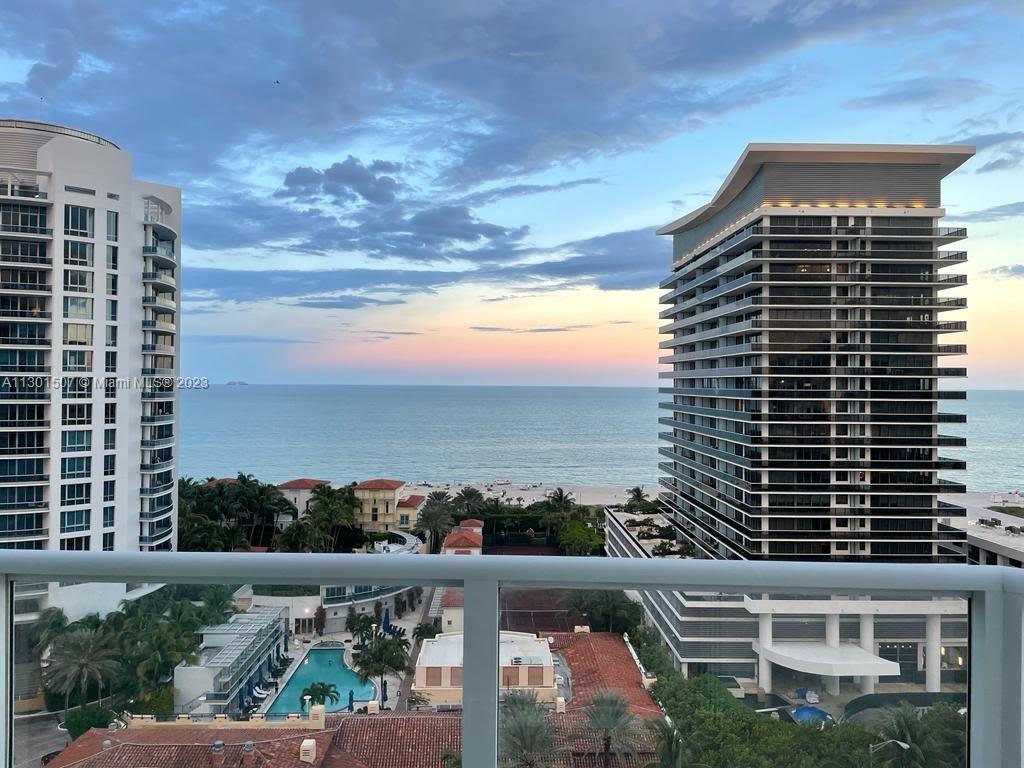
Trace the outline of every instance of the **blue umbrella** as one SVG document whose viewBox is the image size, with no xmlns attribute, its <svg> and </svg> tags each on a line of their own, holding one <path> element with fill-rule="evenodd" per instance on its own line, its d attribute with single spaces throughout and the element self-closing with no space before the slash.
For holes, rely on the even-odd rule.
<svg viewBox="0 0 1024 768">
<path fill-rule="evenodd" d="M 800 706 L 792 711 L 792 716 L 795 721 L 802 723 L 826 723 L 833 722 L 833 717 L 827 712 L 817 707 L 811 706 Z"/>
<path fill-rule="evenodd" d="M 385 608 L 383 615 L 382 625 L 386 632 L 390 630 L 390 613 L 389 608 Z"/>
<path fill-rule="evenodd" d="M 288 636 L 286 633 L 284 636 L 284 650 L 286 655 L 289 649 Z"/>
<path fill-rule="evenodd" d="M 354 711 L 354 691 L 350 688 L 348 696 L 348 708 L 349 713 Z"/>
<path fill-rule="evenodd" d="M 239 691 L 239 699 L 238 704 L 240 710 L 244 708 L 245 701 L 244 698 L 244 690 L 240 688 Z"/>
<path fill-rule="evenodd" d="M 382 686 L 381 693 L 382 703 L 386 703 L 388 700 L 388 685 L 386 680 L 382 680 Z"/>
<path fill-rule="evenodd" d="M 262 689 L 264 682 L 264 673 L 261 665 L 258 671 L 258 684 Z"/>
</svg>

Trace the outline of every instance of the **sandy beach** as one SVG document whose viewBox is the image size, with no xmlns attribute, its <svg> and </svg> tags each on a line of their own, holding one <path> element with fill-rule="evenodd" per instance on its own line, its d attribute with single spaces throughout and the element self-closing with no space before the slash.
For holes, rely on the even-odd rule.
<svg viewBox="0 0 1024 768">
<path fill-rule="evenodd" d="M 464 487 L 474 487 L 481 491 L 487 498 L 500 498 L 504 503 L 516 504 L 520 498 L 524 506 L 536 501 L 542 500 L 558 486 L 571 493 L 576 503 L 610 505 L 624 503 L 627 498 L 627 488 L 612 486 L 561 484 L 538 484 L 503 481 L 495 481 L 487 483 L 408 483 L 404 491 L 408 494 L 419 494 L 426 495 L 435 490 L 445 490 L 454 496 Z M 653 498 L 657 492 L 656 486 L 644 487 L 649 496 Z"/>
</svg>

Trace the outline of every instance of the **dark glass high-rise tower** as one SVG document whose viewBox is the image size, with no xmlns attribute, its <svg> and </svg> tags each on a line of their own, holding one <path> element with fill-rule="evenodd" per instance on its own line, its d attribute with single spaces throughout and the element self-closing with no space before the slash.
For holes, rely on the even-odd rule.
<svg viewBox="0 0 1024 768">
<path fill-rule="evenodd" d="M 965 417 L 941 412 L 942 401 L 965 398 L 965 392 L 939 390 L 940 378 L 966 376 L 966 369 L 945 362 L 966 352 L 964 344 L 944 343 L 948 334 L 965 331 L 965 322 L 945 320 L 947 311 L 965 307 L 965 299 L 946 294 L 967 281 L 945 269 L 965 262 L 965 252 L 946 248 L 967 236 L 964 229 L 941 227 L 940 181 L 973 154 L 972 146 L 750 144 L 710 203 L 658 230 L 673 237 L 672 274 L 662 284 L 667 351 L 662 424 L 662 507 L 704 558 L 933 562 L 964 561 L 964 534 L 943 523 L 964 509 L 937 500 L 939 494 L 964 492 L 963 484 L 940 478 L 940 471 L 964 469 L 964 461 L 943 456 L 943 448 L 962 446 L 965 439 L 942 435 L 942 426 Z"/>
</svg>

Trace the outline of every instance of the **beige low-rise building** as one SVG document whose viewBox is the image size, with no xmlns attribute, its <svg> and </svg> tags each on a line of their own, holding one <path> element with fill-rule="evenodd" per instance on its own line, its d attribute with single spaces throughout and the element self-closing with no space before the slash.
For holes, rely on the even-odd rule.
<svg viewBox="0 0 1024 768">
<path fill-rule="evenodd" d="M 540 701 L 553 701 L 559 693 L 555 682 L 554 661 L 549 642 L 530 633 L 501 632 L 499 636 L 499 685 L 502 692 L 533 690 Z M 433 706 L 462 704 L 463 632 L 447 632 L 424 641 L 417 662 L 412 690 L 424 694 Z"/>
<path fill-rule="evenodd" d="M 356 498 L 359 504 L 357 515 L 357 522 L 364 531 L 375 532 L 398 530 L 408 531 L 415 527 L 420 510 L 425 502 L 425 497 L 417 494 L 403 496 L 405 482 L 401 480 L 378 478 L 357 483 L 354 488 Z"/>
</svg>

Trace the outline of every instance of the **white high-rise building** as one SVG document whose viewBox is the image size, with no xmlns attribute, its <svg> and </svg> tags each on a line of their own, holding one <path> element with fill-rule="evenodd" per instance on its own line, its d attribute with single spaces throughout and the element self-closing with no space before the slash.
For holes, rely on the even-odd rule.
<svg viewBox="0 0 1024 768">
<path fill-rule="evenodd" d="M 0 119 L 0 549 L 121 550 L 169 550 L 175 547 L 176 499 L 176 397 L 180 189 L 132 179 L 131 156 L 106 139 L 78 130 L 32 121 Z M 108 601 L 91 589 L 70 600 L 59 596 L 67 587 L 42 584 L 18 587 L 20 615 L 56 602 L 74 613 L 103 609 Z"/>
</svg>

